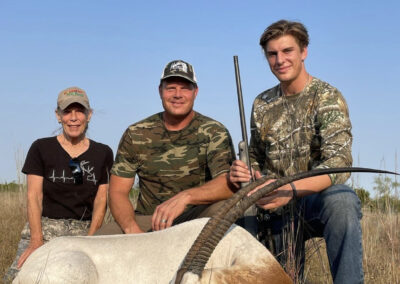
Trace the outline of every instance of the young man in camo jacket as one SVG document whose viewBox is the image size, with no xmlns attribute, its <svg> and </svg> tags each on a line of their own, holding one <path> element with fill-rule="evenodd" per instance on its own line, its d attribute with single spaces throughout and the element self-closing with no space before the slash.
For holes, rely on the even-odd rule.
<svg viewBox="0 0 400 284">
<path fill-rule="evenodd" d="M 348 167 L 352 165 L 351 147 L 352 141 L 351 126 L 347 105 L 341 93 L 334 87 L 310 75 L 306 70 L 304 62 L 307 56 L 309 39 L 307 30 L 302 23 L 282 20 L 269 26 L 261 36 L 260 43 L 272 72 L 280 82 L 278 85 L 261 93 L 254 101 L 251 117 L 251 137 L 249 152 L 251 163 L 257 179 L 261 173 L 270 177 L 269 183 L 278 178 L 318 168 Z M 283 265 L 290 256 L 287 233 L 291 227 L 294 234 L 292 245 L 301 265 L 304 257 L 304 240 L 313 237 L 324 237 L 327 245 L 327 250 L 332 276 L 335 283 L 363 283 L 361 232 L 360 221 L 361 215 L 360 202 L 354 191 L 344 184 L 350 174 L 331 174 L 304 179 L 281 187 L 259 200 L 256 205 L 266 211 L 262 212 L 263 221 L 260 225 L 260 230 L 268 235 L 266 239 Z M 249 181 L 250 173 L 245 164 L 240 161 L 235 161 L 230 169 L 229 180 L 235 184 Z"/>
</svg>

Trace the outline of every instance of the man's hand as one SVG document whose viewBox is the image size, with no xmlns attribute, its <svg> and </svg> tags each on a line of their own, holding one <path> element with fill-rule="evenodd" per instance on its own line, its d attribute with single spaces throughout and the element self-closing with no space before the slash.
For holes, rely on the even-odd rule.
<svg viewBox="0 0 400 284">
<path fill-rule="evenodd" d="M 189 203 L 190 197 L 187 191 L 183 191 L 156 207 L 155 211 L 152 217 L 152 229 L 155 231 L 162 230 L 171 226 L 175 218 L 182 214 Z"/>
<path fill-rule="evenodd" d="M 293 197 L 293 191 L 290 185 L 288 184 L 287 184 L 283 186 L 264 196 L 256 202 L 256 205 L 266 210 L 273 209 L 286 205 Z M 254 193 L 269 184 L 276 181 L 275 179 L 270 179 L 247 194 L 249 195 L 248 196 L 252 195 Z"/>
<path fill-rule="evenodd" d="M 251 181 L 251 177 L 250 172 L 247 166 L 243 161 L 239 160 L 235 160 L 231 165 L 228 177 L 229 181 L 237 188 L 240 188 L 240 183 L 247 182 Z M 261 177 L 261 175 L 259 171 L 254 171 L 253 169 L 252 173 L 253 172 L 255 179 L 257 179 Z"/>
<path fill-rule="evenodd" d="M 17 264 L 17 268 L 20 269 L 28 257 L 38 248 L 43 245 L 43 240 L 33 241 L 32 239 L 28 247 L 23 253 L 19 259 Z"/>
</svg>

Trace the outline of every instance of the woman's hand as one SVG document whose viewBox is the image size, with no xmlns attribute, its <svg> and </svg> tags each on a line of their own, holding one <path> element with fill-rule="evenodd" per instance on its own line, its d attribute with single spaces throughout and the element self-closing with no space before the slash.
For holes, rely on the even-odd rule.
<svg viewBox="0 0 400 284">
<path fill-rule="evenodd" d="M 42 239 L 40 240 L 36 240 L 38 241 L 31 240 L 29 245 L 28 247 L 23 253 L 19 259 L 17 264 L 17 268 L 20 269 L 28 257 L 38 248 L 43 245 L 43 241 Z"/>
</svg>

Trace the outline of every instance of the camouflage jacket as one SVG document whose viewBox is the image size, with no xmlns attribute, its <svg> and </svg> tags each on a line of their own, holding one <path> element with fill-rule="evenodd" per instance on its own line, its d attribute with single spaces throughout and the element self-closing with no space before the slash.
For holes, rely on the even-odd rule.
<svg viewBox="0 0 400 284">
<path fill-rule="evenodd" d="M 165 128 L 162 117 L 162 113 L 158 113 L 128 127 L 121 139 L 115 161 L 111 173 L 118 176 L 131 178 L 138 175 L 140 191 L 137 205 L 136 212 L 147 215 L 153 214 L 156 206 L 169 199 L 181 191 L 194 187 L 199 186 L 221 174 L 227 172 L 235 156 L 230 135 L 227 129 L 220 123 L 196 112 L 194 117 L 188 126 L 179 131 L 169 131 Z"/>
<path fill-rule="evenodd" d="M 313 79 L 303 92 L 287 97 L 282 95 L 280 85 L 265 91 L 257 96 L 253 104 L 251 119 L 251 138 L 249 152 L 253 167 L 272 178 L 277 178 L 316 168 L 328 168 L 350 166 L 352 165 L 351 147 L 352 143 L 351 124 L 347 104 L 339 91 L 327 83 L 313 77 Z M 330 174 L 332 184 L 341 184 L 347 180 L 350 174 Z"/>
</svg>

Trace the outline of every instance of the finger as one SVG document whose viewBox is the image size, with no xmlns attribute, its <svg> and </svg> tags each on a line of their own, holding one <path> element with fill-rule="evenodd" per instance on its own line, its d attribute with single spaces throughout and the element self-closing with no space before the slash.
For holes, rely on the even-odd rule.
<svg viewBox="0 0 400 284">
<path fill-rule="evenodd" d="M 166 228 L 167 226 L 168 221 L 169 223 L 169 218 L 166 216 L 165 216 L 161 218 L 160 221 L 159 226 L 160 230 L 162 230 Z"/>
<path fill-rule="evenodd" d="M 155 230 L 155 226 L 157 214 L 157 211 L 155 210 L 152 216 L 151 222 L 151 226 L 153 231 Z"/>
<path fill-rule="evenodd" d="M 17 268 L 20 269 L 25 261 L 26 259 L 25 252 L 24 252 L 19 259 L 17 264 Z"/>
<path fill-rule="evenodd" d="M 160 230 L 160 226 L 161 216 L 159 208 L 159 206 L 157 206 L 155 212 L 153 213 L 152 220 L 152 227 L 154 231 L 156 231 Z"/>
<path fill-rule="evenodd" d="M 24 252 L 19 259 L 17 264 L 17 268 L 20 269 L 26 260 L 33 251 L 34 250 L 32 250 L 28 248 L 28 249 L 24 251 Z"/>
<path fill-rule="evenodd" d="M 242 162 L 244 161 L 239 160 L 235 160 L 232 164 L 234 166 L 235 166 L 247 169 L 247 167 L 246 163 Z"/>
<path fill-rule="evenodd" d="M 230 169 L 231 169 L 232 172 L 239 174 L 239 173 L 246 174 L 250 174 L 250 172 L 247 167 L 248 166 L 244 167 L 236 165 L 232 165 Z"/>
<path fill-rule="evenodd" d="M 231 171 L 230 172 L 230 177 L 231 181 L 238 182 L 247 182 L 249 181 L 251 177 L 249 172 L 247 170 L 245 171 L 240 170 L 238 171 L 234 169 Z"/>
<path fill-rule="evenodd" d="M 175 218 L 169 218 L 166 224 L 166 227 L 164 228 L 168 228 L 171 227 L 173 222 Z"/>
<path fill-rule="evenodd" d="M 265 205 L 273 202 L 273 198 L 269 197 L 264 197 L 256 201 L 256 204 L 260 206 L 264 206 Z"/>
<path fill-rule="evenodd" d="M 231 171 L 236 172 L 248 173 L 250 172 L 246 164 L 243 162 L 239 160 L 237 160 L 233 162 L 230 168 Z"/>
<path fill-rule="evenodd" d="M 254 172 L 253 170 L 255 177 L 255 179 L 258 179 L 262 177 L 262 176 L 260 172 L 261 171 L 256 171 Z"/>
<path fill-rule="evenodd" d="M 272 202 L 267 204 L 261 205 L 257 203 L 255 204 L 259 207 L 265 210 L 269 210 L 274 209 L 278 207 L 279 207 L 276 203 Z"/>
</svg>

